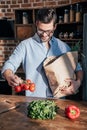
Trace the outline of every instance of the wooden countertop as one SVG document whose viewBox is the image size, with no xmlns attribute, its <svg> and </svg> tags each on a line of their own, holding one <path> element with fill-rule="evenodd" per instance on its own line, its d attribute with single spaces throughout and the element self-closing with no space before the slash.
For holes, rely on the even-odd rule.
<svg viewBox="0 0 87 130">
<path fill-rule="evenodd" d="M 54 120 L 43 120 L 31 119 L 28 117 L 27 116 L 27 107 L 28 103 L 32 101 L 32 100 L 36 100 L 40 99 L 44 100 L 44 98 L 37 98 L 21 96 L 7 95 L 0 95 L 0 101 L 3 100 L 9 101 L 13 104 L 16 104 L 16 108 L 14 107 L 13 106 L 12 110 L 6 111 L 0 114 L 0 130 L 86 130 L 87 128 L 87 102 L 82 101 L 77 102 L 69 100 L 58 99 L 53 99 L 60 108 L 57 114 L 57 115 Z M 71 120 L 66 117 L 64 112 L 65 106 L 72 104 L 78 106 L 80 109 L 80 113 L 81 111 L 80 117 L 75 120 Z M 7 105 L 6 107 L 8 108 Z"/>
</svg>

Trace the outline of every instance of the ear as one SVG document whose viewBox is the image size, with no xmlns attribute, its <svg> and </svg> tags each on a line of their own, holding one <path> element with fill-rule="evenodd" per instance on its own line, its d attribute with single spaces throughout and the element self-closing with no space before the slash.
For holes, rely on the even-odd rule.
<svg viewBox="0 0 87 130">
<path fill-rule="evenodd" d="M 57 27 L 57 22 L 54 26 L 54 31 Z"/>
</svg>

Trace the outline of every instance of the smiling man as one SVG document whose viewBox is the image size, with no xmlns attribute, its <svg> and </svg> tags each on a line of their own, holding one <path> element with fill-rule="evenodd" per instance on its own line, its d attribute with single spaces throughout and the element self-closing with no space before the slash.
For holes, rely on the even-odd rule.
<svg viewBox="0 0 87 130">
<path fill-rule="evenodd" d="M 43 67 L 43 63 L 46 58 L 50 56 L 58 56 L 72 50 L 70 48 L 68 45 L 57 38 L 56 39 L 53 35 L 56 28 L 56 22 L 57 18 L 56 13 L 54 9 L 47 8 L 43 8 L 38 11 L 36 19 L 36 26 L 37 30 L 34 36 L 22 41 L 21 42 L 16 48 L 13 53 L 5 63 L 2 69 L 2 74 L 7 81 L 10 86 L 14 87 L 18 85 L 22 82 L 21 78 L 16 75 L 15 74 L 15 73 L 22 62 L 22 65 L 25 73 L 26 79 L 30 79 L 35 83 L 36 87 L 35 91 L 33 93 L 27 90 L 25 93 L 26 96 L 45 97 L 53 97 L 52 93 L 50 89 L 49 84 L 44 71 Z M 83 74 L 82 69 L 79 62 L 75 71 L 76 73 L 76 80 L 70 80 L 71 84 L 70 89 L 65 89 L 62 91 L 68 95 L 74 93 L 80 86 L 83 78 Z"/>
</svg>

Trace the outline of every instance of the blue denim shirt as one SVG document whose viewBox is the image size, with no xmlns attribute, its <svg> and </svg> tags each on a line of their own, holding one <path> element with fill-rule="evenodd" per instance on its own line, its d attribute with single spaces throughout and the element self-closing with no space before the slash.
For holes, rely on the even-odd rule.
<svg viewBox="0 0 87 130">
<path fill-rule="evenodd" d="M 53 36 L 50 41 L 49 43 L 50 45 L 50 49 L 48 50 L 45 45 L 43 42 L 42 44 L 42 42 L 37 34 L 36 34 L 32 37 L 22 41 L 16 48 L 13 53 L 5 63 L 2 69 L 2 74 L 6 69 L 10 69 L 15 73 L 18 68 L 22 62 L 23 67 L 26 77 L 26 79 L 32 79 L 30 80 L 36 84 L 36 88 L 35 92 L 26 91 L 26 96 L 43 97 L 52 97 L 52 94 L 48 83 L 43 69 L 43 62 L 47 57 L 52 56 L 58 56 L 68 51 L 70 51 L 70 47 L 65 43 L 61 41 Z M 77 70 L 81 69 L 81 68 L 78 64 Z"/>
</svg>

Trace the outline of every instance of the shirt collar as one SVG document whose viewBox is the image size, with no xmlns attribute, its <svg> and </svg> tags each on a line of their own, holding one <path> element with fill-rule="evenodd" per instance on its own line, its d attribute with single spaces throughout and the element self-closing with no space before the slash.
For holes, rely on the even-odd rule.
<svg viewBox="0 0 87 130">
<path fill-rule="evenodd" d="M 36 32 L 35 35 L 34 34 L 33 39 L 37 41 L 38 43 L 42 43 L 41 39 L 40 38 Z"/>
</svg>

